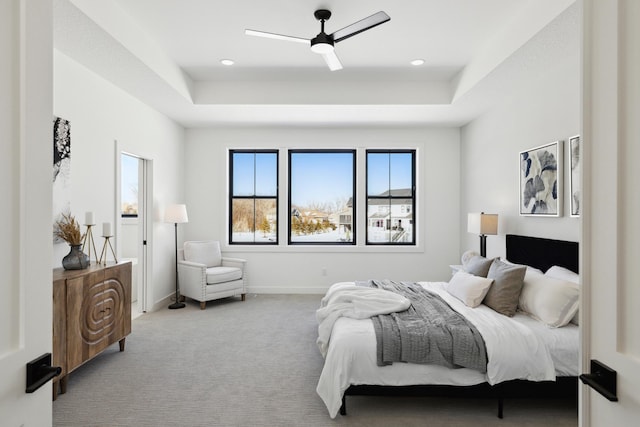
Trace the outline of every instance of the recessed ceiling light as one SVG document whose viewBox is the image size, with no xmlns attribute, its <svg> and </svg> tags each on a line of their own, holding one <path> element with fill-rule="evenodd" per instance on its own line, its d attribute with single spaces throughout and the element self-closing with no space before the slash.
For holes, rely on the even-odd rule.
<svg viewBox="0 0 640 427">
<path fill-rule="evenodd" d="M 424 64 L 425 62 L 425 60 L 421 59 L 415 59 L 410 62 L 412 66 L 419 66 Z"/>
<path fill-rule="evenodd" d="M 234 64 L 234 61 L 230 59 L 223 59 L 220 61 L 223 65 L 228 66 L 230 66 Z"/>
</svg>

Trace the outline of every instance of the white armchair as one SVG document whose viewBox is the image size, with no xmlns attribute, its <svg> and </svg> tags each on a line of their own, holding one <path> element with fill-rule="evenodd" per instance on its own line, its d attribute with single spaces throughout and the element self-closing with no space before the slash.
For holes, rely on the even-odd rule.
<svg viewBox="0 0 640 427">
<path fill-rule="evenodd" d="M 199 301 L 201 309 L 205 309 L 206 301 L 240 295 L 243 302 L 246 296 L 245 281 L 245 268 L 246 260 L 238 258 L 222 257 L 219 241 L 187 241 L 178 252 L 178 278 L 181 295 Z"/>
</svg>

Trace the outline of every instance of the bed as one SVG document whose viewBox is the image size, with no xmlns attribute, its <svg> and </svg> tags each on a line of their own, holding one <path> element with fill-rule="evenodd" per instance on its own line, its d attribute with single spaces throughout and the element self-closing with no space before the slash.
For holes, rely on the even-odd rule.
<svg viewBox="0 0 640 427">
<path fill-rule="evenodd" d="M 346 416 L 346 395 L 401 395 L 412 394 L 442 396 L 479 396 L 495 398 L 498 404 L 498 417 L 503 417 L 503 402 L 505 398 L 535 396 L 568 396 L 577 398 L 577 383 L 579 352 L 578 325 L 571 323 L 555 328 L 519 311 L 512 317 L 502 316 L 483 304 L 472 309 L 447 292 L 448 282 L 417 282 L 422 286 L 436 293 L 454 309 L 462 314 L 477 326 L 486 342 L 487 368 L 485 373 L 469 368 L 452 368 L 433 364 L 394 363 L 388 366 L 377 366 L 376 337 L 372 320 L 368 318 L 337 317 L 333 322 L 329 338 L 323 353 L 325 361 L 316 390 L 324 402 L 332 418 L 339 413 Z M 506 262 L 526 266 L 527 276 L 531 272 L 534 278 L 554 267 L 578 274 L 578 244 L 574 242 L 514 235 L 506 235 Z M 332 285 L 332 287 L 349 286 L 350 282 Z"/>
</svg>

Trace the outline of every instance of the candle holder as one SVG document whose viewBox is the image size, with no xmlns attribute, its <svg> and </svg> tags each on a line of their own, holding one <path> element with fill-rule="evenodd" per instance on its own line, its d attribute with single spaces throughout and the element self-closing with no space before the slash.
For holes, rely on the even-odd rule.
<svg viewBox="0 0 640 427">
<path fill-rule="evenodd" d="M 104 243 L 98 263 L 100 263 L 106 265 L 107 261 L 107 247 L 108 245 L 111 250 L 115 263 L 118 263 L 115 251 L 112 245 L 111 246 L 110 238 L 114 236 L 111 235 L 109 236 L 103 236 L 104 240 L 105 239 Z M 103 255 L 104 257 L 104 262 L 103 259 Z"/>
<path fill-rule="evenodd" d="M 93 254 L 95 258 L 97 263 L 99 263 L 98 256 L 92 232 L 92 229 L 95 224 L 84 224 L 87 228 L 83 241 L 82 246 L 82 251 L 84 252 L 87 246 L 87 251 L 89 262 L 91 264 L 91 249 L 93 246 Z"/>
</svg>

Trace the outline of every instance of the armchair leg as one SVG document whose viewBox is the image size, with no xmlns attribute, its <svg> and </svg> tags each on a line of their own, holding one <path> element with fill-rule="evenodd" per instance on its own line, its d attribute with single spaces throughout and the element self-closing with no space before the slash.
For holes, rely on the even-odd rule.
<svg viewBox="0 0 640 427">
<path fill-rule="evenodd" d="M 202 302 L 200 302 L 200 306 L 201 310 L 204 310 L 206 307 L 206 302 L 204 301 Z"/>
<path fill-rule="evenodd" d="M 241 301 L 245 301 L 246 297 L 246 294 L 244 293 L 242 294 L 241 295 Z"/>
</svg>

